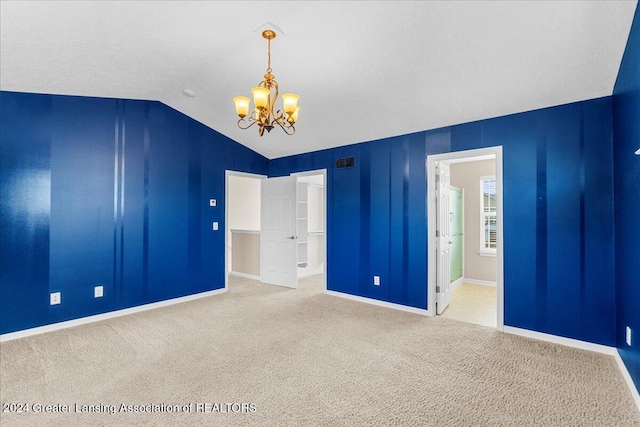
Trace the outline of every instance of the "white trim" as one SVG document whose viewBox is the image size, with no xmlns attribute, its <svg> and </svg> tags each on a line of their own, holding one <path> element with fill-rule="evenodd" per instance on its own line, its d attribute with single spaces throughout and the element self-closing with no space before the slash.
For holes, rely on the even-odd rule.
<svg viewBox="0 0 640 427">
<path fill-rule="evenodd" d="M 433 316 L 432 312 L 428 310 L 392 303 L 364 297 L 357 296 L 340 292 L 328 290 L 325 290 L 324 293 L 331 296 L 334 296 L 368 304 L 412 313 L 431 317 Z"/>
<path fill-rule="evenodd" d="M 200 293 L 147 304 L 120 310 L 104 313 L 43 326 L 0 335 L 0 342 L 8 341 L 48 332 L 64 329 L 100 321 L 123 316 L 168 306 L 191 301 L 227 292 L 227 287 L 215 290 L 202 292 Z"/>
<path fill-rule="evenodd" d="M 230 271 L 229 274 L 235 276 L 250 279 L 260 281 L 260 276 L 253 275 L 239 272 L 234 271 Z"/>
<path fill-rule="evenodd" d="M 427 226 L 428 274 L 427 286 L 428 304 L 428 312 L 435 312 L 436 287 L 435 254 L 435 184 L 435 161 L 457 161 L 455 162 L 474 161 L 482 156 L 495 156 L 497 207 L 497 244 L 498 250 L 496 263 L 497 267 L 496 285 L 497 291 L 496 330 L 503 330 L 504 324 L 504 255 L 503 232 L 503 179 L 502 146 L 495 146 L 486 148 L 469 150 L 432 155 L 428 155 L 425 160 L 426 164 L 427 190 L 427 210 L 428 222 Z"/>
<path fill-rule="evenodd" d="M 267 178 L 267 175 L 262 175 L 230 170 L 225 170 L 224 198 L 225 202 L 224 220 L 225 226 L 224 230 L 225 248 L 224 254 L 225 260 L 224 264 L 225 278 L 224 290 L 228 290 L 228 277 L 231 272 L 231 267 L 229 263 L 228 255 L 231 248 L 231 245 L 229 241 L 229 234 L 231 231 L 229 227 L 228 215 L 229 199 L 229 176 L 236 176 L 248 178 L 259 179 Z"/>
<path fill-rule="evenodd" d="M 493 281 L 477 280 L 479 279 L 464 278 L 464 282 L 466 283 L 478 285 L 487 286 L 491 286 L 495 287 L 497 286 L 497 282 Z"/>
<path fill-rule="evenodd" d="M 620 355 L 617 349 L 614 353 L 614 357 L 616 361 L 622 375 L 632 395 L 634 401 L 637 407 L 638 411 L 640 411 L 640 395 L 631 377 L 629 372 Z"/>
<path fill-rule="evenodd" d="M 512 334 L 544 341 L 575 348 L 592 351 L 613 356 L 617 352 L 616 348 L 569 338 L 519 328 L 508 326 L 504 326 L 503 331 Z"/>
<path fill-rule="evenodd" d="M 305 272 L 301 274 L 299 272 L 298 277 L 299 278 L 304 278 L 314 276 L 320 274 L 321 274 L 325 271 L 324 270 L 323 268 L 317 270 L 309 272 Z"/>
<path fill-rule="evenodd" d="M 487 249 L 482 250 L 482 248 L 478 253 L 479 256 L 487 257 L 491 257 L 495 258 L 497 256 L 497 252 L 495 250 L 491 250 L 491 251 Z"/>
<path fill-rule="evenodd" d="M 462 276 L 450 284 L 450 290 L 452 291 L 461 285 L 465 282 L 464 276 Z"/>
<path fill-rule="evenodd" d="M 319 175 L 323 175 L 323 182 L 324 212 L 323 225 L 326 231 L 327 227 L 327 211 L 328 213 L 327 194 L 328 184 L 327 180 L 328 176 L 327 173 L 327 169 L 318 169 L 314 170 L 304 171 L 292 173 L 289 175 L 298 177 Z M 328 264 L 327 233 L 323 232 L 322 237 L 323 235 L 325 253 L 324 256 L 324 263 L 323 272 L 325 272 L 323 280 L 323 289 L 326 293 L 327 289 L 327 276 L 326 272 Z M 300 275 L 297 277 L 307 277 L 304 275 Z"/>
<path fill-rule="evenodd" d="M 248 230 L 234 229 L 230 229 L 231 234 L 232 233 L 251 234 L 260 234 L 260 230 Z"/>
</svg>

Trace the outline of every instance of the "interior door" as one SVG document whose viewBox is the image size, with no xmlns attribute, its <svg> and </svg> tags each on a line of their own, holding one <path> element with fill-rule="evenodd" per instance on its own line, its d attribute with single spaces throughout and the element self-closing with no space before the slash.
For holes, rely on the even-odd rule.
<svg viewBox="0 0 640 427">
<path fill-rule="evenodd" d="M 450 223 L 450 174 L 449 165 L 438 161 L 435 166 L 436 170 L 436 183 L 437 187 L 436 198 L 436 231 L 437 249 L 436 272 L 436 310 L 437 314 L 442 314 L 450 302 L 451 291 L 450 290 L 450 246 L 451 242 Z"/>
<path fill-rule="evenodd" d="M 297 220 L 296 216 L 297 192 L 296 178 L 288 176 L 276 178 L 262 179 L 261 184 L 261 282 L 293 288 L 297 288 Z"/>
<path fill-rule="evenodd" d="M 463 221 L 464 206 L 463 190 L 451 185 L 450 188 L 450 240 L 450 283 L 454 283 L 463 276 L 463 254 L 464 244 Z"/>
</svg>

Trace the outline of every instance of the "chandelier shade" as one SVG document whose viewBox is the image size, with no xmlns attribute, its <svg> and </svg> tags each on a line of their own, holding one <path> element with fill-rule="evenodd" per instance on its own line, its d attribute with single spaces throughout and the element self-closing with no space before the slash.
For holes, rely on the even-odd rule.
<svg viewBox="0 0 640 427">
<path fill-rule="evenodd" d="M 233 100 L 236 106 L 236 113 L 242 118 L 244 118 L 248 113 L 249 108 L 250 100 L 248 97 L 242 96 L 238 96 L 233 98 Z"/>
<path fill-rule="evenodd" d="M 258 135 L 262 136 L 265 130 L 269 133 L 277 124 L 288 135 L 292 135 L 296 132 L 294 125 L 297 121 L 300 108 L 297 104 L 300 97 L 293 93 L 286 93 L 282 94 L 284 112 L 280 110 L 273 111 L 279 94 L 277 83 L 271 69 L 271 40 L 277 36 L 274 30 L 264 30 L 261 35 L 268 41 L 268 60 L 266 73 L 263 80 L 257 86 L 252 88 L 253 100 L 255 107 L 251 114 L 249 114 L 251 99 L 245 96 L 238 96 L 233 98 L 237 114 L 240 118 L 237 123 L 238 127 L 242 129 L 247 129 L 257 123 L 258 128 Z"/>
</svg>

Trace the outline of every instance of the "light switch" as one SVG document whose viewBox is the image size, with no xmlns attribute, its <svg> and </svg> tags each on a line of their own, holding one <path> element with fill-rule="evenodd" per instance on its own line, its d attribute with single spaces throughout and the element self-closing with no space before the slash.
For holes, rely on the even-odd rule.
<svg viewBox="0 0 640 427">
<path fill-rule="evenodd" d="M 215 207 L 217 204 L 216 199 L 210 199 L 210 207 Z"/>
<path fill-rule="evenodd" d="M 213 230 L 216 231 L 219 229 L 219 225 L 218 222 L 213 222 Z"/>
<path fill-rule="evenodd" d="M 380 286 L 380 276 L 374 276 L 374 279 L 373 284 L 376 286 Z"/>
</svg>

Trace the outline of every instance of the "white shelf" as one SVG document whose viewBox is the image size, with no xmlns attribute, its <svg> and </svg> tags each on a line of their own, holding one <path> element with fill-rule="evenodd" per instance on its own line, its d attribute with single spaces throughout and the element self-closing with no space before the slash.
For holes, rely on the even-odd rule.
<svg viewBox="0 0 640 427">
<path fill-rule="evenodd" d="M 306 267 L 308 260 L 308 245 L 307 241 L 308 231 L 308 192 L 309 184 L 304 182 L 297 182 L 297 192 L 298 196 L 297 201 L 297 234 L 299 239 L 297 243 L 298 259 L 298 265 L 302 267 Z"/>
</svg>

